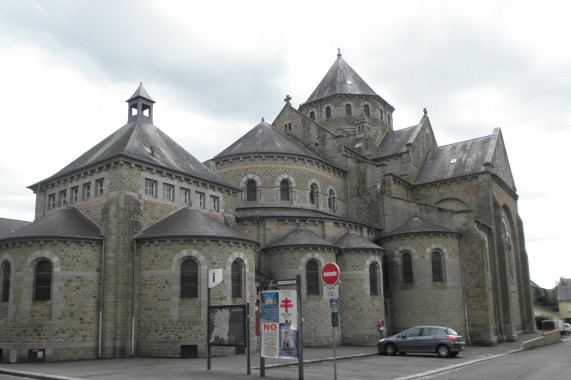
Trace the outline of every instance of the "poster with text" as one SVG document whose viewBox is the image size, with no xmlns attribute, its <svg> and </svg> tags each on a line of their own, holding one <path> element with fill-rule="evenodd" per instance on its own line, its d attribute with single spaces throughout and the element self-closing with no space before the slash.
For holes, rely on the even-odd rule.
<svg viewBox="0 0 571 380">
<path fill-rule="evenodd" d="M 262 345 L 261 352 L 261 357 L 293 359 L 297 357 L 297 294 L 295 290 L 262 291 L 261 300 L 261 309 L 260 316 Z"/>
</svg>

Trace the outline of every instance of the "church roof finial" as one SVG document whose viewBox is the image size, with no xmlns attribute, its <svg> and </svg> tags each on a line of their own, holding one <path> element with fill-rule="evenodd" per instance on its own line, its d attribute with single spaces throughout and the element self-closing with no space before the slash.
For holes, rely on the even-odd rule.
<svg viewBox="0 0 571 380">
<path fill-rule="evenodd" d="M 340 48 L 338 46 L 338 52 L 337 57 L 341 57 L 342 56 L 340 52 Z"/>
</svg>

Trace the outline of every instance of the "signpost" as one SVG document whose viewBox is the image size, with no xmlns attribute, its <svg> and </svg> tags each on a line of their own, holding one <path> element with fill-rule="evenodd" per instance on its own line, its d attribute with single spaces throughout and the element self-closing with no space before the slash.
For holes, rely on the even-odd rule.
<svg viewBox="0 0 571 380">
<path fill-rule="evenodd" d="M 338 313 L 339 301 L 339 284 L 340 270 L 336 263 L 328 263 L 323 266 L 321 273 L 321 277 L 324 284 L 324 297 L 329 299 L 330 306 L 332 310 L 331 316 L 332 320 L 332 333 L 333 347 L 334 369 L 334 379 L 337 380 L 336 359 L 335 327 L 339 327 L 339 317 Z"/>
</svg>

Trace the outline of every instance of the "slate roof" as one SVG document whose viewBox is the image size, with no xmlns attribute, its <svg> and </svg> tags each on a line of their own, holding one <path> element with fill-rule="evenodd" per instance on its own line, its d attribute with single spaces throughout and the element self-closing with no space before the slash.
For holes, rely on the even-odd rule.
<svg viewBox="0 0 571 380">
<path fill-rule="evenodd" d="M 252 129 L 231 145 L 213 158 L 216 159 L 232 156 L 254 154 L 284 154 L 305 157 L 320 161 L 337 168 L 335 165 L 290 135 L 279 129 L 263 121 Z"/>
<path fill-rule="evenodd" d="M 334 95 L 350 94 L 378 96 L 372 89 L 347 63 L 342 57 L 340 53 L 338 53 L 337 58 L 317 87 L 306 101 L 305 103 L 308 103 Z"/>
<path fill-rule="evenodd" d="M 340 247 L 345 251 L 347 250 L 370 249 L 381 250 L 385 250 L 385 249 L 363 237 L 357 234 L 352 231 L 348 231 L 340 236 L 335 242 L 336 245 Z"/>
<path fill-rule="evenodd" d="M 407 222 L 401 226 L 381 237 L 382 239 L 399 235 L 405 235 L 425 233 L 451 233 L 461 235 L 459 232 L 451 230 L 446 229 L 435 224 L 429 223 L 418 217 L 415 217 Z"/>
<path fill-rule="evenodd" d="M 133 94 L 127 101 L 128 102 L 138 97 L 141 97 L 146 99 L 154 103 L 156 102 L 150 97 L 150 96 L 143 86 L 141 81 L 139 86 L 135 92 Z"/>
<path fill-rule="evenodd" d="M 32 222 L 16 220 L 4 218 L 0 218 L 0 239 L 31 223 Z"/>
<path fill-rule="evenodd" d="M 418 127 L 419 126 L 413 126 L 406 128 L 389 132 L 383 138 L 379 146 L 381 150 L 381 157 L 386 157 L 391 156 L 397 154 L 403 153 L 409 150 L 406 144 L 411 141 Z"/>
<path fill-rule="evenodd" d="M 220 178 L 173 140 L 154 125 L 143 120 L 137 119 L 126 124 L 58 172 L 50 177 L 28 187 L 33 188 L 41 183 L 55 179 L 120 156 L 150 164 L 230 188 L 237 189 L 237 188 Z"/>
<path fill-rule="evenodd" d="M 490 144 L 492 135 L 443 146 L 431 148 L 428 152 L 417 175 L 413 181 L 413 185 L 425 184 L 484 172 L 488 171 L 484 164 L 490 163 L 490 151 L 496 148 Z"/>
<path fill-rule="evenodd" d="M 341 221 L 346 220 L 329 214 L 314 210 L 289 207 L 249 207 L 247 208 L 240 208 L 236 210 L 236 214 L 237 218 L 250 218 L 254 217 L 267 218 L 317 218 L 322 219 L 327 218 Z"/>
<path fill-rule="evenodd" d="M 284 236 L 276 240 L 267 246 L 266 248 L 290 247 L 299 246 L 318 246 L 332 248 L 338 248 L 335 244 L 323 239 L 312 232 L 308 229 L 300 226 L 295 229 Z"/>
<path fill-rule="evenodd" d="M 149 227 L 136 236 L 136 239 L 159 238 L 168 238 L 209 237 L 217 239 L 230 239 L 247 241 L 253 243 L 258 244 L 255 240 L 249 239 L 223 223 L 217 221 L 203 212 L 195 208 L 187 207 L 178 210 Z"/>
<path fill-rule="evenodd" d="M 42 238 L 70 238 L 94 240 L 102 240 L 104 237 L 97 226 L 87 219 L 81 212 L 74 208 L 64 207 L 52 211 L 44 217 L 29 224 L 2 238 L 5 239 L 19 239 Z"/>
</svg>

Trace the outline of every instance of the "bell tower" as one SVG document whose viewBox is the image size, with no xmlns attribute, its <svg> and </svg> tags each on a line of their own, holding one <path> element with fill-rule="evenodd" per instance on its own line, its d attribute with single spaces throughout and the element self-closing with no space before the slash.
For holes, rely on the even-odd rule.
<svg viewBox="0 0 571 380">
<path fill-rule="evenodd" d="M 128 122 L 131 122 L 137 120 L 145 121 L 152 124 L 153 122 L 153 104 L 155 103 L 144 88 L 141 81 L 138 88 L 132 96 L 126 101 L 128 104 Z"/>
</svg>

